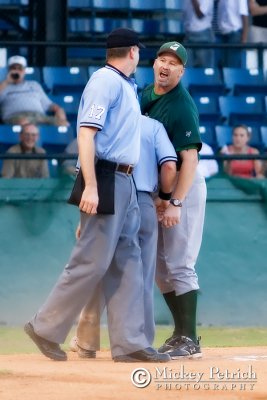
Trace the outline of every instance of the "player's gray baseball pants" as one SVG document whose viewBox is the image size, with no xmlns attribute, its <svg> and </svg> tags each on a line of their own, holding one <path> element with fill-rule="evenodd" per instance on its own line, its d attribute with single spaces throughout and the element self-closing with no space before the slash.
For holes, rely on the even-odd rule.
<svg viewBox="0 0 267 400">
<path fill-rule="evenodd" d="M 114 319 L 110 318 L 111 342 L 112 356 L 127 354 L 150 346 L 144 335 L 144 299 L 143 274 L 138 236 L 140 221 L 140 214 L 136 196 L 136 191 L 132 177 L 122 173 L 116 172 L 115 177 L 115 215 L 103 215 L 89 216 L 81 212 L 81 236 L 74 247 L 69 261 L 54 288 L 45 303 L 31 321 L 35 331 L 40 336 L 57 343 L 63 343 L 75 319 L 85 304 L 92 299 L 94 290 L 105 274 L 109 267 L 114 256 L 119 273 L 110 280 L 110 291 L 117 296 L 116 309 L 112 308 L 112 301 L 109 310 Z"/>
<path fill-rule="evenodd" d="M 181 295 L 193 290 L 199 289 L 198 278 L 195 270 L 195 266 L 201 245 L 204 222 L 206 198 L 207 191 L 204 177 L 197 171 L 194 181 L 183 203 L 180 223 L 170 228 L 164 228 L 159 225 L 159 232 L 157 258 L 156 277 L 157 284 L 162 293 L 167 293 L 175 291 L 177 295 Z"/>
</svg>

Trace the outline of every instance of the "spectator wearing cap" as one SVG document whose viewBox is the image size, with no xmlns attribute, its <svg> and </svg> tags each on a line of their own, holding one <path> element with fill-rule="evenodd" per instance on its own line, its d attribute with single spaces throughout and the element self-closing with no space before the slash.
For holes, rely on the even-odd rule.
<svg viewBox="0 0 267 400">
<path fill-rule="evenodd" d="M 52 102 L 45 93 L 41 86 L 38 82 L 25 80 L 25 72 L 27 65 L 26 59 L 21 56 L 17 55 L 9 58 L 8 61 L 8 71 L 6 79 L 0 83 L 0 109 L 2 121 L 7 124 L 21 124 L 21 120 L 25 120 L 25 118 L 32 123 L 37 124 L 47 124 L 68 126 L 69 124 L 66 117 L 65 111 L 58 105 Z M 48 111 L 54 113 L 54 116 L 47 115 Z"/>
<path fill-rule="evenodd" d="M 215 40 L 215 36 L 212 28 L 212 24 L 214 5 L 214 0 L 197 0 L 187 1 L 189 0 L 183 2 L 183 18 L 185 34 L 184 42 L 186 45 L 202 43 L 213 43 Z M 188 57 L 187 67 L 214 67 L 214 50 L 200 47 L 196 49 L 187 49 Z"/>
<path fill-rule="evenodd" d="M 49 178 L 49 172 L 47 160 L 43 159 L 7 159 L 3 161 L 2 176 L 4 178 Z M 9 154 L 45 154 L 45 150 L 43 148 L 36 146 L 39 138 L 39 131 L 36 125 L 29 123 L 22 126 L 22 129 L 20 133 L 20 142 L 17 144 L 9 148 L 7 152 Z"/>
</svg>

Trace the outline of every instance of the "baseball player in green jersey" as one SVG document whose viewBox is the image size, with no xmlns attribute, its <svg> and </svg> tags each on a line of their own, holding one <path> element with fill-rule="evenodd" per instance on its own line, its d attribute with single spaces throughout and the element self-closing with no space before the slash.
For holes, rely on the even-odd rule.
<svg viewBox="0 0 267 400">
<path fill-rule="evenodd" d="M 178 157 L 177 170 L 177 183 L 172 193 L 159 192 L 159 198 L 157 202 L 157 209 L 160 223 L 159 230 L 156 281 L 172 314 L 174 322 L 174 333 L 160 348 L 158 352 L 167 353 L 174 359 L 182 357 L 201 357 L 202 355 L 196 331 L 197 292 L 199 288 L 195 266 L 200 248 L 203 229 L 206 198 L 206 187 L 205 180 L 198 170 L 198 153 L 202 147 L 199 131 L 198 111 L 190 95 L 181 82 L 187 59 L 186 49 L 179 42 L 169 42 L 162 45 L 159 50 L 154 65 L 154 83 L 145 88 L 142 94 L 141 103 L 141 112 L 162 122 L 175 148 Z"/>
</svg>

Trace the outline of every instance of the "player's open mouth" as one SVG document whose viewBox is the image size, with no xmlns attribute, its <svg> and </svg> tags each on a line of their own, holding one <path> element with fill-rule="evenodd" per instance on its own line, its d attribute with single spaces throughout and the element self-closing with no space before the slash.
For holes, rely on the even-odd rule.
<svg viewBox="0 0 267 400">
<path fill-rule="evenodd" d="M 168 74 L 164 72 L 160 72 L 160 77 L 163 78 L 168 77 Z"/>
</svg>

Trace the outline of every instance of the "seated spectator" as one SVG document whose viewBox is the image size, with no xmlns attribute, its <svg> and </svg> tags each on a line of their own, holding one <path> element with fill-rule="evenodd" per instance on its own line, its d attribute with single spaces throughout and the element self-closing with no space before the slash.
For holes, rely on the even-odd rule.
<svg viewBox="0 0 267 400">
<path fill-rule="evenodd" d="M 219 170 L 217 161 L 212 159 L 210 160 L 201 160 L 201 155 L 214 155 L 214 153 L 212 147 L 207 144 L 203 142 L 201 150 L 199 154 L 200 154 L 200 160 L 198 165 L 198 169 L 205 178 L 208 178 L 218 173 Z"/>
<path fill-rule="evenodd" d="M 184 1 L 183 6 L 183 18 L 185 34 L 184 43 L 186 45 L 192 43 L 212 43 L 216 40 L 212 28 L 212 24 L 214 5 L 214 0 L 194 0 L 190 1 Z M 188 57 L 187 67 L 214 67 L 214 49 L 201 48 L 201 45 L 199 49 L 187 49 Z"/>
<path fill-rule="evenodd" d="M 63 171 L 65 174 L 72 175 L 76 175 L 77 169 L 76 167 L 77 163 L 77 159 L 68 159 L 62 163 Z M 77 154 L 77 158 L 78 158 L 78 145 L 77 138 L 74 139 L 74 140 L 69 143 L 64 152 L 67 154 Z"/>
<path fill-rule="evenodd" d="M 48 163 L 46 159 L 6 159 L 3 161 L 2 176 L 4 178 L 45 178 L 49 177 Z M 9 154 L 45 154 L 45 150 L 41 147 L 37 147 L 36 144 L 39 138 L 39 131 L 36 125 L 30 123 L 22 126 L 22 129 L 20 133 L 20 143 L 9 148 L 7 152 Z"/>
<path fill-rule="evenodd" d="M 224 161 L 224 169 L 226 173 L 233 176 L 237 176 L 245 178 L 264 178 L 262 170 L 262 162 L 259 160 L 232 160 L 230 161 Z M 240 125 L 233 128 L 233 132 L 232 136 L 233 144 L 228 146 L 223 147 L 220 152 L 223 154 L 234 154 L 238 155 L 247 154 L 259 154 L 259 151 L 255 148 L 249 146 L 248 143 L 250 139 L 250 133 L 248 127 L 245 125 Z"/>
<path fill-rule="evenodd" d="M 26 117 L 31 123 L 38 124 L 46 124 L 68 126 L 69 124 L 67 120 L 65 112 L 61 107 L 50 100 L 38 82 L 25 80 L 25 71 L 27 66 L 27 62 L 25 58 L 21 56 L 13 56 L 8 59 L 8 73 L 6 79 L 0 83 L 0 109 L 2 121 L 7 124 L 21 124 L 21 119 Z M 51 112 L 55 115 L 47 115 L 46 112 Z"/>
</svg>

